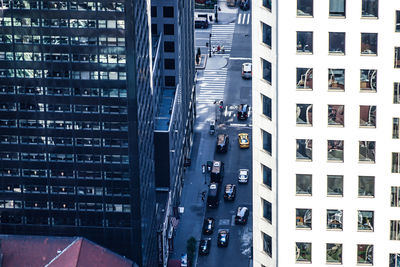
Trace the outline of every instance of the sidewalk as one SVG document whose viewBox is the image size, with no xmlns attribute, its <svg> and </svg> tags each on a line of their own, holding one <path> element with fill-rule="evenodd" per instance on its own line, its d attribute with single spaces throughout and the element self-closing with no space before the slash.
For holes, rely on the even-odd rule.
<svg viewBox="0 0 400 267">
<path fill-rule="evenodd" d="M 202 192 L 208 192 L 208 186 L 205 182 L 205 176 L 202 172 L 201 166 L 206 163 L 207 160 L 212 160 L 214 155 L 214 148 L 215 136 L 209 136 L 208 131 L 202 128 L 200 124 L 205 125 L 197 121 L 197 125 L 195 130 L 192 154 L 192 164 L 186 171 L 185 178 L 185 182 L 181 198 L 181 207 L 184 207 L 184 213 L 181 214 L 179 226 L 178 226 L 174 240 L 174 252 L 170 255 L 170 259 L 179 259 L 182 254 L 186 253 L 186 245 L 189 238 L 193 236 L 197 240 L 196 249 L 201 238 L 201 231 L 203 223 L 206 205 L 205 204 L 206 198 L 202 201 Z M 196 263 L 197 261 L 197 249 L 194 261 Z M 207 175 L 207 184 L 209 180 L 209 175 Z"/>
</svg>

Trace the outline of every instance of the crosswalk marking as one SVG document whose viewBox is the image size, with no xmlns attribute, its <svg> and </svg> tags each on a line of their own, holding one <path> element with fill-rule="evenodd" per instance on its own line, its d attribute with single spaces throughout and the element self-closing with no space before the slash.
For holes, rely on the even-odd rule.
<svg viewBox="0 0 400 267">
<path fill-rule="evenodd" d="M 238 18 L 238 24 L 250 24 L 250 21 L 251 13 L 239 13 Z"/>
<path fill-rule="evenodd" d="M 222 25 L 217 24 L 213 25 L 212 28 L 211 34 L 212 34 L 211 38 L 211 42 L 213 46 L 217 46 L 219 45 L 224 47 L 225 53 L 229 53 L 231 52 L 233 35 L 235 28 L 235 23 L 231 23 L 227 24 L 220 24 Z"/>
<path fill-rule="evenodd" d="M 209 104 L 213 102 L 218 99 L 223 99 L 227 75 L 227 68 L 223 68 L 219 70 L 205 70 L 202 78 L 198 79 L 198 81 L 201 81 L 200 88 L 200 92 L 198 96 L 197 95 L 197 100 L 199 104 Z"/>
</svg>

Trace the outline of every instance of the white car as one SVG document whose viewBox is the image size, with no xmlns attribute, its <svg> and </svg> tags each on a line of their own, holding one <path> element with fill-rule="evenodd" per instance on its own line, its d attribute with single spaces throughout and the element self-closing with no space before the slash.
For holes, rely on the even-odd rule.
<svg viewBox="0 0 400 267">
<path fill-rule="evenodd" d="M 242 66 L 242 72 L 241 74 L 243 79 L 251 79 L 252 77 L 252 63 L 243 63 Z"/>
<path fill-rule="evenodd" d="M 241 183 L 246 183 L 248 182 L 249 170 L 247 169 L 239 169 L 238 182 Z"/>
</svg>

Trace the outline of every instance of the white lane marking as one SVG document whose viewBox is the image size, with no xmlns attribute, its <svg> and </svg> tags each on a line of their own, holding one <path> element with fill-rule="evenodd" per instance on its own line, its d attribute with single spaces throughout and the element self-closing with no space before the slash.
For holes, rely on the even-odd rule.
<svg viewBox="0 0 400 267">
<path fill-rule="evenodd" d="M 250 18 L 250 14 L 248 14 L 247 23 L 248 24 L 249 24 Z"/>
<path fill-rule="evenodd" d="M 241 18 L 242 14 L 240 13 L 239 12 L 238 20 L 238 24 L 241 24 Z"/>
<path fill-rule="evenodd" d="M 252 58 L 238 57 L 230 57 L 231 60 L 250 60 L 251 62 Z"/>
<path fill-rule="evenodd" d="M 232 215 L 231 226 L 234 226 L 235 223 L 234 218 L 235 220 L 235 215 Z"/>
</svg>

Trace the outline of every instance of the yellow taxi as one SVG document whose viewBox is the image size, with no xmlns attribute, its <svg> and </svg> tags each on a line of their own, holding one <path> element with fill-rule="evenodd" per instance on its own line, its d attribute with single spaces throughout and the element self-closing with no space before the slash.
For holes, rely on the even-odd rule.
<svg viewBox="0 0 400 267">
<path fill-rule="evenodd" d="M 248 133 L 239 133 L 238 135 L 238 139 L 240 148 L 249 148 L 250 144 Z"/>
</svg>

